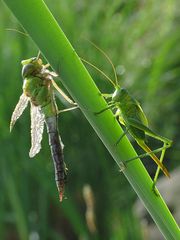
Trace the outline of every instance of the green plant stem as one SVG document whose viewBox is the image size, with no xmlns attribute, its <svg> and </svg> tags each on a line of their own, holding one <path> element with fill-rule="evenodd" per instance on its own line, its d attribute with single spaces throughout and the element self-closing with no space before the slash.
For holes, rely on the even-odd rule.
<svg viewBox="0 0 180 240">
<path fill-rule="evenodd" d="M 122 160 L 130 159 L 137 155 L 126 137 L 124 137 L 117 147 L 115 143 L 122 133 L 122 131 L 118 123 L 109 109 L 103 113 L 98 115 L 93 114 L 107 107 L 107 104 L 100 93 L 89 74 L 81 62 L 75 51 L 53 17 L 47 7 L 42 0 L 4 0 L 4 1 L 28 33 L 51 65 L 61 77 L 63 83 L 71 95 L 78 104 L 80 108 L 94 129 L 121 169 L 122 164 Z M 140 160 L 135 160 L 128 164 L 123 172 L 133 188 L 144 204 L 166 239 L 177 240 L 180 233 L 176 223 L 163 200 L 160 196 L 158 198 L 152 191 L 152 181 Z"/>
</svg>

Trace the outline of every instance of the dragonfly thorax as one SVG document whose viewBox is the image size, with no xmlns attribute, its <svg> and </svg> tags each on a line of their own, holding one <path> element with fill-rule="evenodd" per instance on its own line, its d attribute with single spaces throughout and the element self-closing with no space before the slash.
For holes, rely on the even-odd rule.
<svg viewBox="0 0 180 240">
<path fill-rule="evenodd" d="M 44 107 L 44 106 L 48 105 L 51 101 L 51 95 L 49 82 L 40 78 L 41 77 L 29 77 L 24 79 L 23 90 L 24 94 L 28 97 L 29 97 L 32 103 L 36 106 Z"/>
</svg>

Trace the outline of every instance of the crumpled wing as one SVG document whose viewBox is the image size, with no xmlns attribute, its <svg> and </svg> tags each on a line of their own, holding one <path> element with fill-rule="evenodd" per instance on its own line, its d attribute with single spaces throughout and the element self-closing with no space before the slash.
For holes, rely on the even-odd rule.
<svg viewBox="0 0 180 240">
<path fill-rule="evenodd" d="M 44 123 L 45 119 L 44 115 L 41 111 L 40 107 L 38 106 L 34 106 L 31 102 L 31 148 L 29 154 L 29 155 L 31 158 L 35 156 L 40 151 L 41 147 L 41 143 L 44 127 Z"/>
<path fill-rule="evenodd" d="M 20 97 L 18 102 L 13 112 L 10 123 L 10 131 L 11 131 L 15 123 L 19 117 L 20 117 L 27 106 L 29 101 L 29 98 L 23 93 Z"/>
</svg>

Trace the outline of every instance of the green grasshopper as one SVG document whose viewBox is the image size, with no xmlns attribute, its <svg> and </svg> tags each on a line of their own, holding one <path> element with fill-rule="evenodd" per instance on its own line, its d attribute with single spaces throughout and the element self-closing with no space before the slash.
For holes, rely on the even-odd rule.
<svg viewBox="0 0 180 240">
<path fill-rule="evenodd" d="M 146 117 L 138 101 L 130 95 L 128 91 L 124 88 L 120 87 L 114 65 L 108 55 L 101 49 L 96 45 L 90 41 L 89 42 L 104 55 L 111 65 L 113 69 L 115 79 L 114 81 L 110 78 L 101 70 L 89 62 L 83 59 L 81 60 L 93 67 L 98 71 L 105 76 L 108 81 L 112 84 L 115 90 L 112 94 L 101 94 L 106 99 L 111 99 L 108 103 L 108 107 L 96 113 L 98 115 L 109 109 L 114 109 L 116 110 L 115 114 L 120 124 L 124 125 L 126 129 L 117 141 L 116 144 L 118 144 L 124 136 L 128 133 L 135 139 L 138 144 L 145 152 L 145 154 L 140 155 L 137 157 L 124 161 L 126 163 L 138 158 L 141 158 L 146 156 L 150 156 L 151 158 L 158 166 L 153 182 L 153 190 L 156 194 L 155 188 L 155 184 L 156 184 L 160 169 L 162 170 L 165 175 L 169 177 L 168 171 L 162 163 L 165 153 L 166 149 L 172 146 L 172 141 L 168 139 L 157 134 L 148 127 L 148 122 Z M 156 139 L 163 142 L 163 147 L 153 150 L 153 151 L 146 145 L 145 140 L 146 135 Z M 160 161 L 154 153 L 161 152 Z"/>
<path fill-rule="evenodd" d="M 63 198 L 64 188 L 67 177 L 67 169 L 64 161 L 63 148 L 64 146 L 61 140 L 58 129 L 58 121 L 57 117 L 60 112 L 68 111 L 77 108 L 77 105 L 58 87 L 53 78 L 58 76 L 56 73 L 48 70 L 49 64 L 43 65 L 41 58 L 40 60 L 39 56 L 32 58 L 28 59 L 21 62 L 23 66 L 22 70 L 23 84 L 23 92 L 16 106 L 11 118 L 10 127 L 10 131 L 11 131 L 16 121 L 21 115 L 27 106 L 30 101 L 31 107 L 31 148 L 29 154 L 30 157 L 34 157 L 40 151 L 41 147 L 41 143 L 44 126 L 44 121 L 46 124 L 47 130 L 49 137 L 49 143 L 51 150 L 52 158 L 54 163 L 55 173 L 55 179 L 59 193 L 59 198 L 61 202 Z M 76 106 L 71 108 L 58 111 L 57 106 L 55 101 L 54 90 L 53 85 L 63 97 L 66 100 L 71 104 Z"/>
</svg>

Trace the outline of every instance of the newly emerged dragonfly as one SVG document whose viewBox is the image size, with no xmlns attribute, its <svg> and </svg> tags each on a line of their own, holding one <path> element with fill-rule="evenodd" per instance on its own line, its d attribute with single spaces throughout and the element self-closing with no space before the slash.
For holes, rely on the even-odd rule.
<svg viewBox="0 0 180 240">
<path fill-rule="evenodd" d="M 162 163 L 164 158 L 165 152 L 167 148 L 171 147 L 172 141 L 156 133 L 150 129 L 148 125 L 148 121 L 145 114 L 142 109 L 138 101 L 133 97 L 132 97 L 126 89 L 121 87 L 118 82 L 117 76 L 114 65 L 109 57 L 105 52 L 92 42 L 88 40 L 89 42 L 103 54 L 112 66 L 115 78 L 115 81 L 114 81 L 102 71 L 94 65 L 87 61 L 81 58 L 83 61 L 91 66 L 101 73 L 114 87 L 114 92 L 109 94 L 101 94 L 107 99 L 111 99 L 108 103 L 108 107 L 96 113 L 96 114 L 100 114 L 109 109 L 116 109 L 115 115 L 120 123 L 125 127 L 125 130 L 116 143 L 116 146 L 123 137 L 128 133 L 135 139 L 138 144 L 146 153 L 138 156 L 140 158 L 150 156 L 151 158 L 158 166 L 154 179 L 152 188 L 156 195 L 157 193 L 155 187 L 160 170 L 162 170 L 165 175 L 169 177 L 168 171 Z M 163 147 L 153 150 L 150 149 L 145 142 L 146 140 L 146 135 L 163 142 Z M 137 157 L 128 160 L 124 160 L 125 164 L 137 158 Z M 161 152 L 160 160 L 156 155 L 156 153 Z"/>
<path fill-rule="evenodd" d="M 49 143 L 51 150 L 52 158 L 54 163 L 55 173 L 55 179 L 59 193 L 59 198 L 61 202 L 63 198 L 64 188 L 67 177 L 67 169 L 64 161 L 63 148 L 63 144 L 60 137 L 58 129 L 58 121 L 57 117 L 59 112 L 55 101 L 54 90 L 53 86 L 58 90 L 63 97 L 70 103 L 75 106 L 71 108 L 63 110 L 61 112 L 71 110 L 77 107 L 75 103 L 59 88 L 53 79 L 53 77 L 57 77 L 57 73 L 48 70 L 49 64 L 44 65 L 38 54 L 38 56 L 33 58 L 28 59 L 21 62 L 23 66 L 22 70 L 23 84 L 23 92 L 16 106 L 11 118 L 10 127 L 10 131 L 11 131 L 16 121 L 21 115 L 30 102 L 31 108 L 31 148 L 29 154 L 31 158 L 35 156 L 40 151 L 41 147 L 41 143 L 44 126 L 44 123 L 46 123 L 47 130 L 49 137 Z"/>
</svg>

